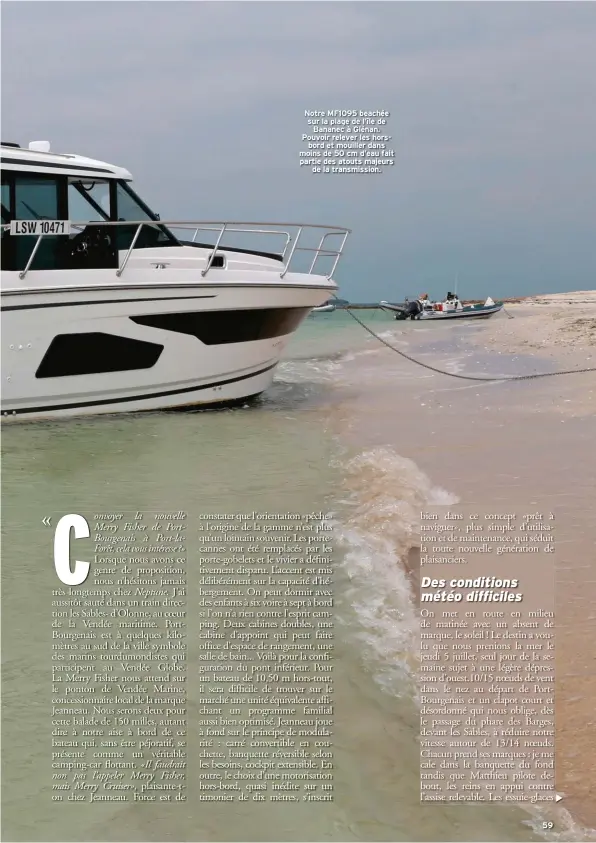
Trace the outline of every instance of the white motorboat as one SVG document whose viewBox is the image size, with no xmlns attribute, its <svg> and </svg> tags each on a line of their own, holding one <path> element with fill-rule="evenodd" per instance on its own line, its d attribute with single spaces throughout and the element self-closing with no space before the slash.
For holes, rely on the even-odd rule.
<svg viewBox="0 0 596 843">
<path fill-rule="evenodd" d="M 327 303 L 316 307 L 312 309 L 311 313 L 333 312 L 336 308 L 333 303 Z"/>
<path fill-rule="evenodd" d="M 72 154 L 55 154 L 44 140 L 22 148 L 15 144 L 2 144 L 2 407 L 3 419 L 27 419 L 228 404 L 246 400 L 267 390 L 288 340 L 311 310 L 326 303 L 337 288 L 333 276 L 350 230 L 344 228 L 302 224 L 219 222 L 167 222 L 151 211 L 130 186 L 132 175 L 120 167 Z M 228 244 L 230 237 L 247 239 L 250 235 L 261 240 L 248 248 Z M 254 248 L 277 236 L 284 245 L 266 252 Z M 320 258 L 326 256 L 332 266 L 328 274 L 314 273 Z M 304 271 L 297 271 L 296 259 L 308 252 L 308 264 Z M 200 231 L 206 231 L 211 243 L 197 242 Z M 316 235 L 315 246 L 308 246 L 308 234 Z"/>
</svg>

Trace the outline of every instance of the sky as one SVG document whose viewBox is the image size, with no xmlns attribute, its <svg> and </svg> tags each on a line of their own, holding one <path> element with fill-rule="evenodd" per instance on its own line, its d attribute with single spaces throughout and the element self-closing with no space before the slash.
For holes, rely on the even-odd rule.
<svg viewBox="0 0 596 843">
<path fill-rule="evenodd" d="M 53 151 L 73 152 L 123 166 L 133 173 L 135 190 L 165 219 L 229 219 L 296 221 L 348 226 L 353 231 L 336 275 L 342 296 L 353 301 L 399 300 L 425 290 L 435 297 L 452 288 L 456 277 L 462 297 L 501 296 L 595 288 L 596 271 L 596 3 L 493 2 L 178 2 L 21 2 L 3 0 L 1 11 L 1 123 L 3 140 L 27 145 L 30 140 L 50 140 Z M 307 109 L 386 110 L 396 165 L 379 174 L 319 174 L 298 166 Z"/>
</svg>

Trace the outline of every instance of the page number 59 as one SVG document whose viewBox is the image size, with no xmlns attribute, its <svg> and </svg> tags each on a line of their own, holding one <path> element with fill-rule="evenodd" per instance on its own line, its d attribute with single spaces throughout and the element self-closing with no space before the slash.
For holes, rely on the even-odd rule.
<svg viewBox="0 0 596 843">
<path fill-rule="evenodd" d="M 56 526 L 54 540 L 54 561 L 56 572 L 62 583 L 69 586 L 76 586 L 82 584 L 89 574 L 90 564 L 84 561 L 75 560 L 74 567 L 71 568 L 70 553 L 71 530 L 75 531 L 73 536 L 77 539 L 91 537 L 88 523 L 83 516 L 76 514 L 70 514 L 62 517 Z"/>
</svg>

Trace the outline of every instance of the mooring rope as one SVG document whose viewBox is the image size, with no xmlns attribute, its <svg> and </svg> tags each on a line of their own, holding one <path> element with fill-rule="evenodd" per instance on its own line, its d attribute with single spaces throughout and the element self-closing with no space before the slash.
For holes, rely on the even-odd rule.
<svg viewBox="0 0 596 843">
<path fill-rule="evenodd" d="M 360 319 L 353 312 L 349 307 L 345 308 L 352 318 L 376 339 L 388 348 L 401 356 L 411 362 L 433 372 L 462 380 L 492 382 L 528 380 L 549 377 L 590 372 L 596 372 L 596 367 L 590 367 L 552 372 L 515 376 L 486 377 L 460 374 L 446 371 L 418 360 L 397 348 L 374 331 Z M 507 313 L 510 319 L 514 317 Z M 333 297 L 337 299 L 337 295 L 333 294 Z"/>
</svg>

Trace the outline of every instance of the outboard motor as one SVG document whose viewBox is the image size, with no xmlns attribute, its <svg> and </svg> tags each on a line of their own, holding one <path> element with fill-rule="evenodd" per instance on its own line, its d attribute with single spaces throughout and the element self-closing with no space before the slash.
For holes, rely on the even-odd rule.
<svg viewBox="0 0 596 843">
<path fill-rule="evenodd" d="M 423 308 L 422 303 L 418 300 L 414 300 L 416 301 L 409 302 L 405 311 L 405 319 L 409 318 L 412 320 L 416 319 L 422 312 Z"/>
<path fill-rule="evenodd" d="M 404 307 L 396 311 L 395 312 L 395 320 L 401 320 L 414 319 L 418 318 L 423 308 L 421 303 L 417 300 L 411 302 L 407 302 Z"/>
</svg>

